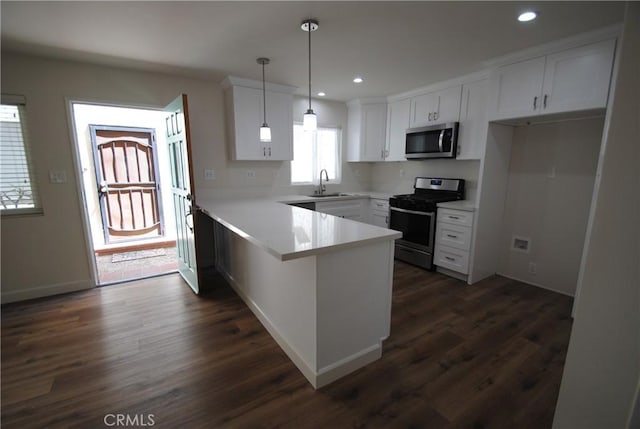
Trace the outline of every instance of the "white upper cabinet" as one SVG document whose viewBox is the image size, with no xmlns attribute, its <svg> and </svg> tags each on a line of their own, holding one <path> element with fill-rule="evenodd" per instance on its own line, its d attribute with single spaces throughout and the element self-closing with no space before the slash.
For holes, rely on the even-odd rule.
<svg viewBox="0 0 640 429">
<path fill-rule="evenodd" d="M 530 116 L 536 113 L 540 105 L 539 100 L 543 81 L 545 61 L 545 56 L 536 58 L 501 67 L 497 70 L 493 80 L 494 92 L 496 99 L 496 110 L 493 115 L 493 119 L 510 118 Z"/>
<path fill-rule="evenodd" d="M 493 79 L 493 86 L 495 101 L 490 113 L 490 120 L 521 118 L 529 116 L 585 110 L 606 107 L 612 68 L 615 45 L 615 38 L 600 42 L 566 50 L 550 55 L 539 57 L 498 68 Z"/>
<path fill-rule="evenodd" d="M 543 113 L 552 113 L 597 108 L 605 108 L 607 104 L 615 46 L 615 38 L 606 41 L 561 52 L 547 56 L 542 94 L 542 101 Z"/>
<path fill-rule="evenodd" d="M 385 99 L 376 98 L 374 99 L 363 99 L 353 100 L 348 103 L 348 123 L 347 160 L 350 162 L 364 162 L 383 161 L 386 156 L 386 131 L 387 105 Z"/>
<path fill-rule="evenodd" d="M 384 161 L 406 161 L 405 154 L 405 149 L 406 131 L 409 127 L 411 99 L 406 99 L 395 101 L 388 104 L 387 113 L 387 132 L 386 145 L 387 155 Z"/>
<path fill-rule="evenodd" d="M 458 140 L 457 159 L 464 160 L 475 159 L 481 159 L 484 153 L 486 144 L 488 125 L 488 108 L 489 80 L 486 79 L 464 84 L 462 87 L 462 98 L 460 114 Z"/>
<path fill-rule="evenodd" d="M 460 112 L 461 92 L 461 85 L 457 85 L 452 87 L 416 96 L 411 99 L 410 127 L 412 128 L 439 124 L 458 121 Z"/>
<path fill-rule="evenodd" d="M 263 101 L 262 82 L 248 80 L 229 76 L 221 83 L 225 90 L 225 102 L 227 118 L 227 136 L 229 140 L 231 159 L 236 160 L 263 160 L 280 161 L 293 159 L 293 92 L 295 88 L 281 85 L 267 84 L 266 100 L 267 122 L 271 129 L 272 138 L 271 142 L 261 142 L 259 138 L 259 129 L 263 121 Z"/>
</svg>

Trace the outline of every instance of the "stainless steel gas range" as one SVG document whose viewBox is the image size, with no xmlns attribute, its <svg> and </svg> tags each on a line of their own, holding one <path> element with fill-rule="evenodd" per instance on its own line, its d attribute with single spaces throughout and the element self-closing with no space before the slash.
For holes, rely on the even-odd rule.
<svg viewBox="0 0 640 429">
<path fill-rule="evenodd" d="M 465 180 L 459 179 L 415 177 L 414 194 L 396 195 L 389 199 L 390 211 L 389 228 L 402 232 L 403 238 L 396 240 L 395 251 L 395 258 L 430 270 L 433 269 L 434 240 L 436 225 L 437 203 L 464 199 Z"/>
</svg>

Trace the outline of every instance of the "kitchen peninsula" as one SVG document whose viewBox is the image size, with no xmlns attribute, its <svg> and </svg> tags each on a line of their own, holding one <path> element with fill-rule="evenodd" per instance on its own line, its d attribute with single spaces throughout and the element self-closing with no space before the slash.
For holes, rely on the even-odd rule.
<svg viewBox="0 0 640 429">
<path fill-rule="evenodd" d="M 216 247 L 219 270 L 289 357 L 314 387 L 319 388 L 381 357 L 383 340 L 389 336 L 393 272 L 394 240 L 401 236 L 398 232 L 266 199 L 198 202 L 202 209 L 216 221 Z M 289 203 L 297 201 L 288 197 L 280 200 Z"/>
</svg>

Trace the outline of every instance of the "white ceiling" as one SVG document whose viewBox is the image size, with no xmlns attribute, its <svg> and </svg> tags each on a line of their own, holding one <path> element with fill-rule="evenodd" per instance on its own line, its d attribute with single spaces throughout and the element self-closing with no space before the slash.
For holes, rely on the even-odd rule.
<svg viewBox="0 0 640 429">
<path fill-rule="evenodd" d="M 331 99 L 347 100 L 359 97 L 395 94 L 481 69 L 481 61 L 578 33 L 622 22 L 624 9 L 622 2 L 323 2 L 13 2 L 2 0 L 0 4 L 2 49 L 98 63 L 219 78 L 229 74 L 260 80 L 261 70 L 255 59 L 263 55 L 272 59 L 266 70 L 267 81 L 298 86 L 300 94 L 307 94 L 307 34 L 300 29 L 301 20 L 311 17 L 319 19 L 320 29 L 312 34 L 312 71 L 313 93 L 323 89 Z M 527 24 L 516 22 L 518 12 L 529 8 L 539 11 L 539 19 Z M 358 85 L 351 82 L 354 75 L 363 75 L 365 82 Z"/>
</svg>

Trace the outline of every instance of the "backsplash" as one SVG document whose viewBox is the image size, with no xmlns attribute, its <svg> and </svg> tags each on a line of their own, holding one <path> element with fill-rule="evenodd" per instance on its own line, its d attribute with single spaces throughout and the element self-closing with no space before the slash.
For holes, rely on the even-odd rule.
<svg viewBox="0 0 640 429">
<path fill-rule="evenodd" d="M 414 180 L 417 176 L 451 178 L 460 178 L 465 180 L 465 188 L 466 200 L 476 201 L 480 160 L 468 160 L 464 161 L 445 159 L 400 162 L 378 163 L 372 164 L 370 186 L 372 191 L 393 194 L 404 194 L 413 192 Z"/>
</svg>

